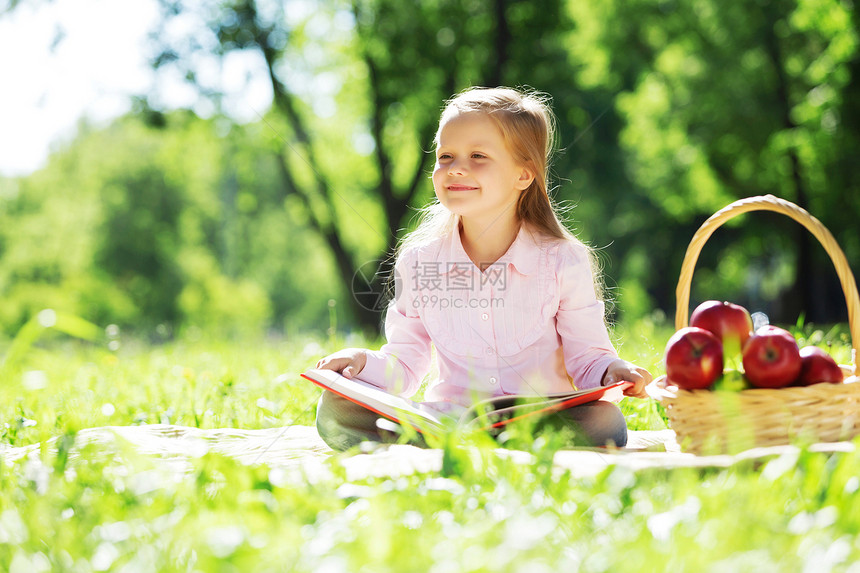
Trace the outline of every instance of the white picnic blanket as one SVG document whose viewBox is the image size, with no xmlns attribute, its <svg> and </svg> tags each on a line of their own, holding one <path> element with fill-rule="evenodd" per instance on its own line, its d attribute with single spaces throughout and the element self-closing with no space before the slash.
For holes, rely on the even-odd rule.
<svg viewBox="0 0 860 573">
<path fill-rule="evenodd" d="M 74 459 L 85 444 L 94 444 L 108 452 L 116 452 L 119 458 L 128 450 L 151 458 L 164 468 L 181 475 L 192 470 L 193 460 L 211 452 L 231 457 L 244 464 L 261 464 L 270 468 L 270 477 L 277 481 L 301 480 L 331 474 L 327 460 L 332 457 L 345 468 L 348 481 L 371 477 L 392 477 L 440 470 L 442 463 L 442 450 L 426 449 L 405 445 L 378 446 L 364 453 L 336 456 L 311 426 L 291 426 L 259 430 L 221 429 L 204 430 L 174 425 L 140 425 L 136 426 L 110 426 L 86 429 L 77 433 L 70 457 Z M 558 470 L 567 470 L 577 477 L 593 476 L 612 466 L 626 467 L 633 470 L 662 467 L 727 467 L 746 459 L 791 455 L 799 451 L 791 446 L 759 448 L 731 456 L 697 456 L 679 451 L 672 430 L 655 431 L 630 431 L 628 448 L 599 450 L 591 449 L 557 451 L 554 457 L 554 464 Z M 33 445 L 0 449 L 0 459 L 5 465 L 24 459 L 38 460 L 41 446 Z M 534 458 L 527 452 L 498 448 L 495 455 L 526 463 Z M 853 451 L 852 443 L 818 444 L 813 448 L 822 451 Z M 48 441 L 47 447 L 56 449 L 56 439 Z"/>
</svg>

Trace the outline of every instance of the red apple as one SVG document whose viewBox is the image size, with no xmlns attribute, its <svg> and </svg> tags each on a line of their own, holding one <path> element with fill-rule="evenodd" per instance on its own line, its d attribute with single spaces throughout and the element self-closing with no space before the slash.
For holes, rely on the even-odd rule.
<svg viewBox="0 0 860 573">
<path fill-rule="evenodd" d="M 842 383 L 844 375 L 842 371 L 836 362 L 827 352 L 820 348 L 815 346 L 808 346 L 800 349 L 800 355 L 802 363 L 801 370 L 795 384 L 799 386 L 808 386 L 813 384 L 825 382 L 830 383 Z"/>
<path fill-rule="evenodd" d="M 801 369 L 801 359 L 798 346 L 792 334 L 785 330 L 774 326 L 769 325 L 760 328 L 749 339 L 743 349 L 743 365 L 746 377 L 753 386 L 764 388 L 779 388 L 789 385 L 797 379 Z"/>
<path fill-rule="evenodd" d="M 708 388 L 723 372 L 723 359 L 722 344 L 716 336 L 704 329 L 692 327 L 686 327 L 677 331 L 668 342 L 665 353 L 665 363 L 668 380 L 681 388 L 690 390 Z"/>
<path fill-rule="evenodd" d="M 744 307 L 731 303 L 712 300 L 701 303 L 691 314 L 690 326 L 702 328 L 715 334 L 721 341 L 726 353 L 740 354 L 744 345 L 752 333 L 753 323 L 750 314 Z"/>
</svg>

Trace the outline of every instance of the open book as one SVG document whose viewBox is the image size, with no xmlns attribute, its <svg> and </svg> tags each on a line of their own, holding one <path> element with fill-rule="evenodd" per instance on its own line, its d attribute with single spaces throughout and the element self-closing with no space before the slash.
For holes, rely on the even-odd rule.
<svg viewBox="0 0 860 573">
<path fill-rule="evenodd" d="M 465 427 L 476 430 L 489 430 L 498 429 L 514 421 L 535 415 L 552 413 L 585 403 L 602 399 L 616 401 L 622 397 L 624 390 L 633 384 L 629 382 L 622 382 L 602 387 L 542 396 L 508 395 L 493 397 L 477 402 L 468 408 L 446 403 L 444 411 L 427 403 L 420 403 L 388 393 L 378 387 L 356 379 L 347 379 L 335 371 L 323 369 L 310 369 L 301 376 L 322 388 L 330 391 L 399 424 L 409 426 L 422 433 L 440 434 L 458 427 Z"/>
</svg>

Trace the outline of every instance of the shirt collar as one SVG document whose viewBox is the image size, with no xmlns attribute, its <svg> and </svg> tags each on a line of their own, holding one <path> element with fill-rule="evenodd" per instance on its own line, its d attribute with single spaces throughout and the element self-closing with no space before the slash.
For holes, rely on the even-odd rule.
<svg viewBox="0 0 860 573">
<path fill-rule="evenodd" d="M 510 246 L 508 250 L 496 263 L 508 263 L 514 266 L 522 275 L 530 275 L 537 271 L 540 258 L 538 254 L 540 247 L 537 236 L 524 225 L 521 225 L 514 243 Z"/>
<path fill-rule="evenodd" d="M 537 269 L 539 257 L 535 255 L 539 245 L 533 233 L 526 229 L 526 225 L 521 225 L 514 241 L 505 254 L 496 261 L 494 265 L 512 265 L 520 273 L 526 275 L 533 274 Z M 453 231 L 443 242 L 437 258 L 442 265 L 440 272 L 445 273 L 449 272 L 456 267 L 461 270 L 465 267 L 477 268 L 466 253 L 462 244 L 458 226 L 456 224 Z"/>
</svg>

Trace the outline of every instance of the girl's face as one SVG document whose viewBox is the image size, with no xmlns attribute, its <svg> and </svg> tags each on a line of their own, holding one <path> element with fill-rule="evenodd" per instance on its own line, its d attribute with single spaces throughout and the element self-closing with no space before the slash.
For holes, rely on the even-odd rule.
<svg viewBox="0 0 860 573">
<path fill-rule="evenodd" d="M 511 155 L 498 127 L 485 113 L 471 112 L 452 116 L 442 124 L 439 131 L 435 165 L 432 178 L 436 196 L 447 209 L 464 218 L 481 218 L 492 221 L 509 209 L 513 216 L 519 194 L 530 185 L 534 178 L 531 172 Z"/>
</svg>

